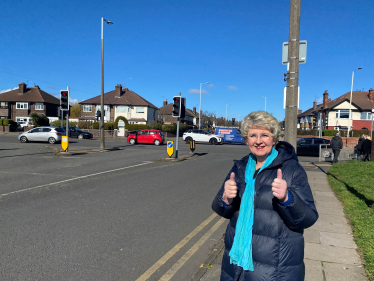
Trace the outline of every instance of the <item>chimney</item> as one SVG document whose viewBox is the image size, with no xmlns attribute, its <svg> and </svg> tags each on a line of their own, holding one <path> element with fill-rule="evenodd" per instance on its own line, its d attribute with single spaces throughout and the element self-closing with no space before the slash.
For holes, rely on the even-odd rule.
<svg viewBox="0 0 374 281">
<path fill-rule="evenodd" d="M 313 103 L 313 109 L 316 109 L 317 107 L 317 101 L 316 99 Z"/>
<path fill-rule="evenodd" d="M 19 85 L 19 93 L 17 93 L 21 95 L 24 94 L 26 91 L 26 84 L 23 82 L 22 81 Z"/>
<path fill-rule="evenodd" d="M 326 90 L 323 95 L 323 108 L 326 108 L 327 106 L 328 101 L 329 103 L 328 94 L 327 90 Z"/>
<path fill-rule="evenodd" d="M 371 88 L 368 93 L 368 96 L 369 100 L 374 101 L 374 90 Z"/>
<path fill-rule="evenodd" d="M 167 100 L 166 98 L 163 102 L 163 106 L 166 106 L 167 104 Z"/>
<path fill-rule="evenodd" d="M 298 111 L 298 115 L 299 115 L 303 112 L 302 111 L 300 108 Z"/>
<path fill-rule="evenodd" d="M 120 98 L 122 95 L 122 86 L 121 84 L 117 84 L 115 87 L 115 96 L 116 98 Z"/>
<path fill-rule="evenodd" d="M 196 114 L 196 107 L 193 107 L 193 113 Z"/>
</svg>

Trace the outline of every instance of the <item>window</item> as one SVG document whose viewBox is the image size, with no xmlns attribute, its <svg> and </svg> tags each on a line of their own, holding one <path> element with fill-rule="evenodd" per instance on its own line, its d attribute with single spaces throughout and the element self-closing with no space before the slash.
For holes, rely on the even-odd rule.
<svg viewBox="0 0 374 281">
<path fill-rule="evenodd" d="M 128 106 L 117 106 L 117 112 L 120 113 L 129 113 L 130 111 L 130 107 Z"/>
<path fill-rule="evenodd" d="M 136 113 L 144 113 L 144 107 L 136 107 Z"/>
<path fill-rule="evenodd" d="M 348 119 L 349 117 L 349 110 L 337 110 L 336 113 L 336 118 L 339 119 Z"/>
<path fill-rule="evenodd" d="M 139 135 L 147 135 L 148 133 L 148 131 L 142 131 L 137 134 Z"/>
<path fill-rule="evenodd" d="M 49 132 L 52 130 L 49 128 L 42 128 L 42 132 Z"/>
<path fill-rule="evenodd" d="M 320 139 L 314 139 L 314 144 L 325 144 L 324 140 Z"/>
<path fill-rule="evenodd" d="M 28 103 L 26 102 L 17 102 L 16 105 L 16 109 L 28 109 Z"/>
<path fill-rule="evenodd" d="M 92 105 L 83 105 L 83 112 L 92 112 Z"/>
<path fill-rule="evenodd" d="M 369 112 L 361 112 L 360 120 L 371 120 L 371 114 L 373 113 Z"/>
<path fill-rule="evenodd" d="M 42 103 L 35 103 L 35 110 L 43 110 L 44 108 L 44 104 Z"/>
<path fill-rule="evenodd" d="M 0 108 L 3 109 L 7 109 L 8 107 L 8 102 L 0 102 Z"/>
</svg>

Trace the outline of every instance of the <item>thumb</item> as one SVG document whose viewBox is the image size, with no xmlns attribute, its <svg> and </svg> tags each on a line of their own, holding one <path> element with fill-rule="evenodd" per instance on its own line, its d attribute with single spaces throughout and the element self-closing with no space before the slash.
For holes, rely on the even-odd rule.
<svg viewBox="0 0 374 281">
<path fill-rule="evenodd" d="M 277 171 L 277 177 L 278 179 L 282 179 L 282 171 L 283 170 L 279 169 Z"/>
<path fill-rule="evenodd" d="M 235 180 L 235 174 L 233 171 L 230 175 L 230 180 L 236 181 Z"/>
</svg>

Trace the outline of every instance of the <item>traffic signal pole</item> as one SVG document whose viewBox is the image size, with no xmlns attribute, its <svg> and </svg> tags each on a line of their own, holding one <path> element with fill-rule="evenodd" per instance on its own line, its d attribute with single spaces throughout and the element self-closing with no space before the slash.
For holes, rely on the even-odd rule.
<svg viewBox="0 0 374 281">
<path fill-rule="evenodd" d="M 178 157 L 178 152 L 179 136 L 179 129 L 180 121 L 180 117 L 178 117 L 177 122 L 177 126 L 176 139 L 175 154 L 175 159 L 179 158 Z"/>
</svg>

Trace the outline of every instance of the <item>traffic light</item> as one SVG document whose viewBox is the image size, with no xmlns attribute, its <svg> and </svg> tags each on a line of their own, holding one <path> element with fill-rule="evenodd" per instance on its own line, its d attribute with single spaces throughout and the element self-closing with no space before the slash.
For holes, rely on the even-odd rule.
<svg viewBox="0 0 374 281">
<path fill-rule="evenodd" d="M 235 118 L 232 118 L 232 126 L 236 125 L 235 124 Z"/>
<path fill-rule="evenodd" d="M 323 116 L 323 128 L 326 129 L 327 129 L 328 125 L 328 113 L 324 113 L 326 114 Z"/>
<path fill-rule="evenodd" d="M 101 116 L 101 111 L 96 111 L 96 120 L 100 120 L 99 119 Z"/>
<path fill-rule="evenodd" d="M 173 107 L 172 116 L 175 117 L 180 117 L 181 115 L 181 97 L 179 96 L 174 96 L 173 99 Z"/>
<path fill-rule="evenodd" d="M 186 98 L 181 98 L 181 112 L 180 116 L 181 118 L 185 118 L 185 112 L 186 102 Z"/>
<path fill-rule="evenodd" d="M 60 93 L 60 102 L 61 110 L 69 110 L 69 91 L 67 90 L 61 90 Z"/>
</svg>

